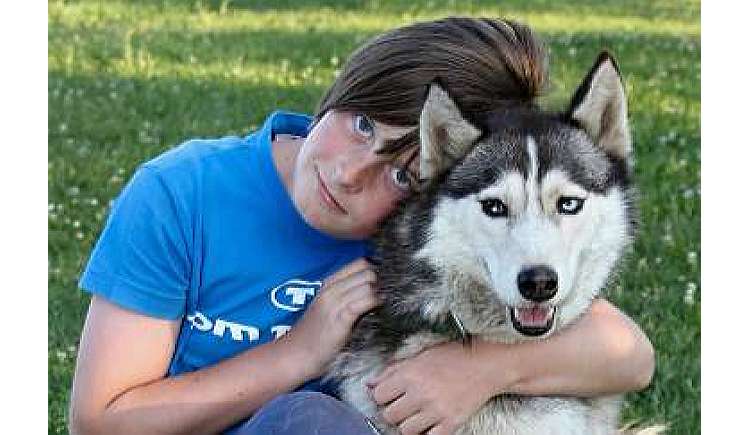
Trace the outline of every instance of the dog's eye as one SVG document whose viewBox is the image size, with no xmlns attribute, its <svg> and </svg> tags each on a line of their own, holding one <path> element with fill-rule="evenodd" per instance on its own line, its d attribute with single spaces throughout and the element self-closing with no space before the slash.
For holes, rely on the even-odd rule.
<svg viewBox="0 0 750 435">
<path fill-rule="evenodd" d="M 563 196 L 558 199 L 557 204 L 557 211 L 561 214 L 574 215 L 579 213 L 582 208 L 584 204 L 584 199 L 572 197 Z"/>
<path fill-rule="evenodd" d="M 479 201 L 481 205 L 483 212 L 488 216 L 493 218 L 502 217 L 507 217 L 508 213 L 508 210 L 505 204 L 501 200 L 494 198 Z"/>
</svg>

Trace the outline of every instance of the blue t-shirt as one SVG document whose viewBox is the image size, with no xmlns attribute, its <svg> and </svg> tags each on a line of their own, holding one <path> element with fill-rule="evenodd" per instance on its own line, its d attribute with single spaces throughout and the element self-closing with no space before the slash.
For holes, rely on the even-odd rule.
<svg viewBox="0 0 750 435">
<path fill-rule="evenodd" d="M 212 140 L 191 140 L 142 165 L 114 203 L 109 218 L 79 283 L 80 287 L 127 309 L 158 318 L 181 319 L 182 325 L 168 373 L 172 375 L 199 369 L 281 336 L 297 321 L 318 292 L 323 279 L 354 259 L 366 254 L 366 242 L 338 240 L 310 227 L 297 212 L 272 161 L 271 142 L 276 133 L 306 136 L 311 119 L 304 115 L 276 112 L 268 117 L 261 129 L 245 138 L 229 137 Z"/>
</svg>

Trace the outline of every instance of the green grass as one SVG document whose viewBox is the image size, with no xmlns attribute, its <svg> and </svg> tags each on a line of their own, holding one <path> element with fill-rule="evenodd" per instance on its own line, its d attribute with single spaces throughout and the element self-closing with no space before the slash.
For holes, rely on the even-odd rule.
<svg viewBox="0 0 750 435">
<path fill-rule="evenodd" d="M 108 205 L 138 164 L 189 137 L 248 133 L 275 107 L 310 112 L 348 54 L 365 39 L 394 26 L 418 20 L 456 14 L 504 16 L 526 21 L 545 38 L 551 50 L 552 89 L 546 103 L 555 106 L 562 104 L 603 46 L 615 52 L 627 83 L 637 159 L 636 173 L 641 192 L 642 228 L 624 272 L 608 293 L 612 300 L 635 318 L 651 339 L 657 351 L 657 370 L 652 386 L 642 393 L 628 395 L 624 415 L 625 421 L 669 422 L 673 434 L 699 433 L 700 418 L 700 114 L 700 2 L 669 0 L 551 2 L 542 0 L 418 2 L 412 1 L 140 1 L 61 1 L 49 3 L 49 387 L 49 433 L 66 433 L 66 410 L 77 345 L 89 297 L 76 288 L 77 279 L 106 218 Z"/>
</svg>

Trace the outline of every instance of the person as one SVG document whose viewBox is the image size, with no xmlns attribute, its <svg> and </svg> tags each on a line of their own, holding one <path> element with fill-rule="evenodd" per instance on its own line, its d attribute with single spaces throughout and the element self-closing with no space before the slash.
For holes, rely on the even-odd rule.
<svg viewBox="0 0 750 435">
<path fill-rule="evenodd" d="M 396 28 L 375 38 L 356 50 L 323 98 L 314 117 L 280 111 L 271 114 L 260 129 L 246 137 L 191 140 L 141 165 L 114 203 L 106 225 L 82 275 L 79 286 L 93 295 L 82 334 L 71 396 L 70 433 L 239 433 L 246 434 L 301 433 L 372 433 L 364 417 L 333 397 L 331 387 L 318 379 L 344 342 L 357 318 L 378 304 L 374 292 L 377 278 L 367 258 L 367 239 L 398 202 L 410 196 L 416 176 L 416 127 L 428 84 L 438 77 L 464 111 L 477 114 L 507 102 L 532 101 L 545 87 L 547 64 L 544 48 L 527 26 L 504 20 L 453 17 Z M 500 393 L 592 396 L 641 389 L 649 383 L 654 369 L 652 344 L 632 321 L 605 300 L 598 300 L 577 324 L 545 341 L 511 346 L 475 341 L 470 348 L 448 342 L 387 368 L 369 383 L 374 400 L 380 404 L 385 419 L 399 426 L 403 434 L 448 434 L 491 397 Z"/>
</svg>

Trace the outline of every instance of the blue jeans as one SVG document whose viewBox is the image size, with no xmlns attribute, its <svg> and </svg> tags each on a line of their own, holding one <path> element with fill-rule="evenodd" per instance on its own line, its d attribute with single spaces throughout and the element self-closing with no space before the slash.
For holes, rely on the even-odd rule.
<svg viewBox="0 0 750 435">
<path fill-rule="evenodd" d="M 355 435 L 373 435 L 378 433 L 370 425 L 365 416 L 343 402 L 325 394 L 314 392 L 301 391 L 282 395 L 277 397 L 258 410 L 252 418 L 226 432 L 227 435 Z"/>
</svg>

